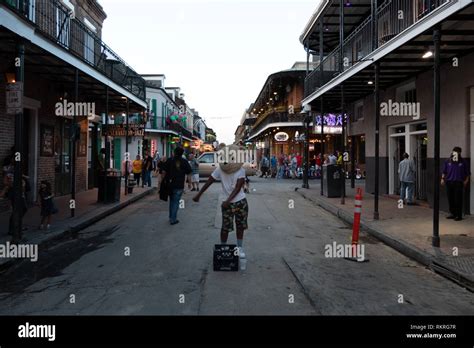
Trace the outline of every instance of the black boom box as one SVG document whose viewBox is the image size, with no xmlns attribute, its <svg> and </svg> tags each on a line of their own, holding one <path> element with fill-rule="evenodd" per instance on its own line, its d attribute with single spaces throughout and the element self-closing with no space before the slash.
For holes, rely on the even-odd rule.
<svg viewBox="0 0 474 348">
<path fill-rule="evenodd" d="M 239 262 L 238 249 L 236 245 L 216 244 L 214 248 L 213 267 L 214 271 L 238 271 L 239 267 Z"/>
</svg>

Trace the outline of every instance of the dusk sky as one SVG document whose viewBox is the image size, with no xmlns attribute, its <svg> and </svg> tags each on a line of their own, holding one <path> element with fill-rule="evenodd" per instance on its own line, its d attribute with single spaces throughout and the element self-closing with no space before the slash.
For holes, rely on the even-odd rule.
<svg viewBox="0 0 474 348">
<path fill-rule="evenodd" d="M 103 40 L 140 74 L 165 74 L 167 87 L 180 87 L 187 103 L 204 117 L 208 126 L 214 129 L 220 142 L 232 143 L 234 139 L 234 132 L 245 110 L 257 97 L 268 75 L 291 67 L 295 61 L 305 61 L 306 57 L 304 49 L 298 38 L 318 4 L 318 0 L 122 0 L 99 0 L 108 16 L 104 23 Z"/>
</svg>

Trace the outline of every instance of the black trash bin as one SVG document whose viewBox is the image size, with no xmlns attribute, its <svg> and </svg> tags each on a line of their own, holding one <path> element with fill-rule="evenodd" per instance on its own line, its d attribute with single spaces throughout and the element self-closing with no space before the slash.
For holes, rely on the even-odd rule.
<svg viewBox="0 0 474 348">
<path fill-rule="evenodd" d="M 326 197 L 330 198 L 334 198 L 341 197 L 342 191 L 342 180 L 343 180 L 341 167 L 337 165 L 323 165 L 323 193 Z"/>
<path fill-rule="evenodd" d="M 112 170 L 107 171 L 103 171 L 99 173 L 98 184 L 98 202 L 107 203 L 112 203 L 120 201 L 120 196 L 121 178 L 120 171 Z"/>
</svg>

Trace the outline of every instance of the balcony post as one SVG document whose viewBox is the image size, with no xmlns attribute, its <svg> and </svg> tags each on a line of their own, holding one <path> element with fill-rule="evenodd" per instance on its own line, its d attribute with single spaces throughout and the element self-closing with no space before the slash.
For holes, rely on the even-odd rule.
<svg viewBox="0 0 474 348">
<path fill-rule="evenodd" d="M 440 70 L 441 50 L 440 46 L 441 36 L 441 31 L 439 27 L 436 27 L 433 34 L 434 48 L 434 119 L 435 123 L 434 144 L 434 175 L 433 220 L 433 230 L 432 245 L 435 247 L 440 247 L 439 226 L 439 216 L 440 180 L 440 115 L 441 117 L 440 108 L 440 96 L 441 98 L 440 89 Z"/>
<path fill-rule="evenodd" d="M 72 126 L 73 133 L 71 139 L 71 199 L 74 203 L 76 196 L 76 143 L 80 132 L 78 128 L 77 119 L 78 115 L 74 115 Z M 74 98 L 76 106 L 79 101 L 79 70 L 75 67 L 74 88 Z M 75 217 L 75 204 L 71 204 L 70 208 L 71 212 L 71 217 Z"/>
<path fill-rule="evenodd" d="M 371 1 L 371 5 L 372 29 L 372 51 L 374 51 L 378 46 L 378 31 L 377 24 L 378 26 L 377 9 L 377 0 L 373 0 Z"/>
<path fill-rule="evenodd" d="M 379 220 L 379 164 L 379 142 L 380 120 L 380 92 L 379 88 L 380 68 L 380 63 L 376 62 L 374 67 L 375 73 L 375 88 L 374 99 L 375 121 L 375 183 L 374 206 L 374 220 Z"/>
<path fill-rule="evenodd" d="M 22 177 L 23 173 L 22 169 L 23 151 L 23 125 L 24 127 L 23 105 L 21 105 L 19 109 L 15 114 L 15 148 L 13 161 L 14 161 L 13 194 L 13 209 L 12 218 L 10 221 L 9 232 L 12 233 L 12 243 L 18 243 L 22 238 L 23 210 L 24 210 L 23 191 L 22 187 L 23 183 Z M 21 100 L 23 100 L 24 67 L 25 57 L 25 47 L 23 42 L 19 41 L 17 44 L 15 61 L 15 85 L 20 87 Z"/>
<path fill-rule="evenodd" d="M 323 167 L 324 161 L 324 103 L 322 95 L 321 97 L 321 138 L 320 136 L 321 142 L 321 162 L 320 191 L 321 197 L 324 193 Z M 323 21 L 321 18 L 320 22 L 319 43 L 320 75 L 320 86 L 323 82 L 324 66 L 323 68 L 324 46 L 324 28 Z"/>
<path fill-rule="evenodd" d="M 110 146 L 108 133 L 109 119 L 109 88 L 107 85 L 105 89 L 106 94 L 105 105 L 105 116 L 106 114 L 105 121 L 105 132 L 104 130 L 105 138 L 105 161 L 104 168 L 106 171 L 109 169 L 110 163 Z"/>
<path fill-rule="evenodd" d="M 339 28 L 340 36 L 340 47 L 339 70 L 340 74 L 342 74 L 344 70 L 344 58 L 345 60 L 344 53 L 344 0 L 339 0 L 340 14 L 340 30 Z M 343 152 L 347 151 L 346 150 L 345 129 L 344 109 L 345 107 L 344 92 L 344 86 L 341 82 L 341 104 L 342 126 L 342 130 Z M 345 203 L 345 176 L 344 165 L 342 165 L 341 170 L 341 176 L 342 174 L 341 183 L 341 204 L 344 205 Z"/>
<path fill-rule="evenodd" d="M 126 140 L 125 149 L 126 156 L 125 167 L 125 195 L 129 194 L 128 193 L 128 184 L 129 174 L 128 170 L 130 158 L 130 154 L 128 152 L 129 132 L 129 99 L 127 96 L 126 101 L 126 131 L 125 142 Z"/>
</svg>

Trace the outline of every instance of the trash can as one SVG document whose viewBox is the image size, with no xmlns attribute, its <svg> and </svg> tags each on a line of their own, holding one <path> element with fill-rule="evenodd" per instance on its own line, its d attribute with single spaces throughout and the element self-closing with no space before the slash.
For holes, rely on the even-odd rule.
<svg viewBox="0 0 474 348">
<path fill-rule="evenodd" d="M 341 167 L 336 165 L 323 165 L 323 193 L 326 197 L 330 198 L 334 198 L 341 197 L 342 191 L 342 180 L 343 180 Z"/>
<path fill-rule="evenodd" d="M 106 203 L 110 203 L 119 202 L 120 200 L 121 174 L 119 170 L 111 170 L 99 172 L 98 185 L 98 202 Z"/>
</svg>

